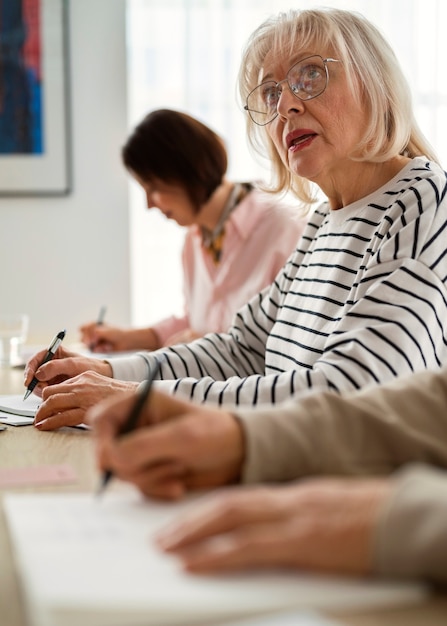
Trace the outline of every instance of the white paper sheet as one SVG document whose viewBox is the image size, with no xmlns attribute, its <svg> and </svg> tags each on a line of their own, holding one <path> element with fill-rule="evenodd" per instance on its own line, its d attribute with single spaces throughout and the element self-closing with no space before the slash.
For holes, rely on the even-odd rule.
<svg viewBox="0 0 447 626">
<path fill-rule="evenodd" d="M 0 423 L 15 426 L 19 426 L 32 425 L 34 422 L 34 418 L 38 408 L 42 402 L 42 398 L 32 394 L 24 401 L 23 396 L 15 395 L 8 395 L 0 396 Z M 90 430 L 88 425 L 83 423 L 70 427 L 71 428 Z"/>
<path fill-rule="evenodd" d="M 0 395 L 0 422 L 3 423 L 16 426 L 23 425 L 33 425 L 34 417 L 41 402 L 42 402 L 41 398 L 32 393 L 26 400 L 23 399 L 23 395 Z"/>
<path fill-rule="evenodd" d="M 31 425 L 35 422 L 33 417 L 28 417 L 16 415 L 0 411 L 0 422 L 7 425 L 18 426 L 22 426 Z"/>
<path fill-rule="evenodd" d="M 287 571 L 256 572 L 223 576 L 200 576 L 184 573 L 176 557 L 159 552 L 150 535 L 192 503 L 163 504 L 146 501 L 134 490 L 117 493 L 109 492 L 99 499 L 90 494 L 10 494 L 5 496 L 4 505 L 33 626 L 120 626 L 211 625 L 222 621 L 293 609 L 347 609 L 398 605 L 421 600 L 427 593 L 423 586 L 405 583 L 370 582 L 303 575 Z"/>
</svg>

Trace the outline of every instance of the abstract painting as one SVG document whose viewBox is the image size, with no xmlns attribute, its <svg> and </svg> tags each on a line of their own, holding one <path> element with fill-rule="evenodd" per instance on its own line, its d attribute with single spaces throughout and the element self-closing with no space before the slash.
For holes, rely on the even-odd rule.
<svg viewBox="0 0 447 626">
<path fill-rule="evenodd" d="M 70 185 L 68 98 L 68 56 L 67 23 L 68 0 L 0 0 L 0 195 L 58 195 L 68 193 Z"/>
</svg>

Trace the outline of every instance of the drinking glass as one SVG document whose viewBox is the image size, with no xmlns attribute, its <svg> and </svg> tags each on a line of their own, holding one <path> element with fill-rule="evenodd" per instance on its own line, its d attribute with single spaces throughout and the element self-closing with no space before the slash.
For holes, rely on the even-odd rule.
<svg viewBox="0 0 447 626">
<path fill-rule="evenodd" d="M 16 364 L 20 363 L 20 355 L 21 347 L 27 337 L 29 322 L 29 316 L 25 314 L 4 313 L 0 313 L 0 366 L 5 367 L 10 367 Z"/>
</svg>

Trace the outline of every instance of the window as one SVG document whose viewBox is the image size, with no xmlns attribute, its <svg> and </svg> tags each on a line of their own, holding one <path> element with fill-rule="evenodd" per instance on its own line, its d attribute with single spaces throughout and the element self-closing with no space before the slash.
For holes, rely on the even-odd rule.
<svg viewBox="0 0 447 626">
<path fill-rule="evenodd" d="M 245 132 L 245 117 L 236 100 L 236 80 L 242 48 L 250 34 L 268 15 L 291 8 L 291 0 L 199 0 L 127 0 L 128 26 L 129 126 L 133 127 L 150 110 L 163 107 L 183 110 L 199 118 L 226 139 L 230 159 L 228 175 L 234 179 L 268 178 L 268 171 L 248 150 Z M 412 89 L 417 119 L 443 162 L 447 164 L 447 82 L 444 78 L 443 61 L 447 56 L 447 39 L 441 26 L 447 24 L 447 4 L 437 0 L 370 0 L 333 1 L 325 0 L 324 5 L 356 10 L 365 15 L 380 28 L 392 45 L 405 71 Z M 182 309 L 180 254 L 184 230 L 170 222 L 156 211 L 145 211 L 143 192 L 130 181 L 132 273 L 132 320 L 135 325 L 146 325 Z M 300 8 L 321 6 L 321 2 L 300 0 Z"/>
</svg>

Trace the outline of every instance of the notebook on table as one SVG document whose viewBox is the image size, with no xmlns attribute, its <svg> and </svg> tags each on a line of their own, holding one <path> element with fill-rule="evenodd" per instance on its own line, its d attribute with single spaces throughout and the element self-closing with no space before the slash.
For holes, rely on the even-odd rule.
<svg viewBox="0 0 447 626">
<path fill-rule="evenodd" d="M 196 575 L 185 573 L 175 556 L 162 553 L 150 538 L 155 532 L 194 503 L 188 500 L 177 503 L 160 503 L 144 499 L 134 489 L 109 492 L 98 498 L 91 494 L 68 493 L 7 494 L 4 499 L 4 507 L 12 544 L 32 626 L 210 626 L 224 622 L 289 610 L 364 609 L 396 606 L 420 601 L 426 597 L 426 589 L 418 584 L 369 581 L 306 575 L 290 571 L 270 571 L 223 575 Z"/>
<path fill-rule="evenodd" d="M 0 395 L 0 422 L 11 425 L 29 425 L 33 424 L 34 418 L 42 399 L 35 394 L 31 394 L 26 400 L 23 399 L 23 395 Z"/>
<path fill-rule="evenodd" d="M 25 401 L 21 395 L 0 395 L 0 423 L 15 426 L 21 426 L 32 425 L 34 422 L 34 418 L 39 407 L 43 400 L 34 394 L 31 394 Z M 87 430 L 91 428 L 86 424 L 82 423 L 69 428 Z"/>
</svg>

